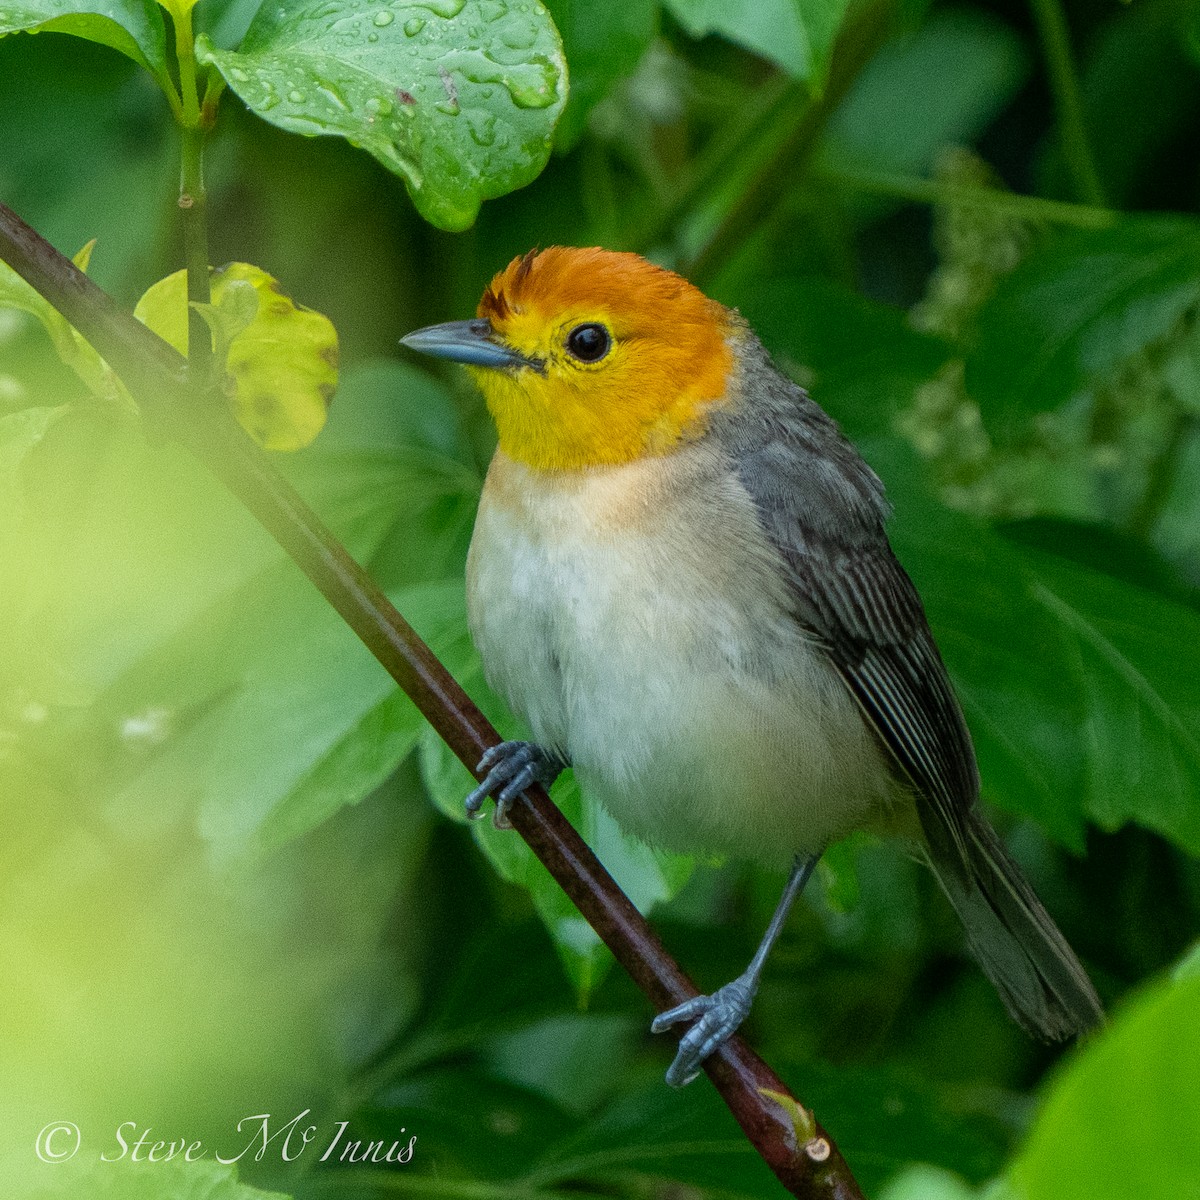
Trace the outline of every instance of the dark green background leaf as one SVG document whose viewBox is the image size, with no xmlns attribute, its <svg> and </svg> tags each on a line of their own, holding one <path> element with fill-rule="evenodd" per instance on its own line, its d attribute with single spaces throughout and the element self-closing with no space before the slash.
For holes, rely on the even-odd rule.
<svg viewBox="0 0 1200 1200">
<path fill-rule="evenodd" d="M 632 73 L 650 45 L 657 27 L 659 0 L 625 0 L 621 3 L 598 3 L 594 0 L 546 0 L 547 6 L 562 37 L 571 77 L 570 94 L 567 105 L 556 131 L 556 145 L 568 150 L 581 136 L 590 110 L 605 96 L 614 83 Z"/>
<path fill-rule="evenodd" d="M 1025 431 L 1029 417 L 1059 407 L 1129 357 L 1166 335 L 1200 295 L 1200 221 L 1166 216 L 1128 219 L 1112 230 L 1056 236 L 1003 280 L 979 316 L 979 343 L 967 361 L 966 388 L 980 403 L 985 420 L 998 435 L 1009 439 Z"/>
</svg>

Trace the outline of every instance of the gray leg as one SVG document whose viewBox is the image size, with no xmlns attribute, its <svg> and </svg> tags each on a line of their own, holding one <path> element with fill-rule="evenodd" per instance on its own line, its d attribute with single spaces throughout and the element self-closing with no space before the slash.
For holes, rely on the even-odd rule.
<svg viewBox="0 0 1200 1200">
<path fill-rule="evenodd" d="M 474 820 L 482 816 L 482 806 L 490 794 L 495 793 L 496 804 L 493 821 L 497 828 L 508 828 L 507 812 L 518 797 L 536 783 L 548 789 L 567 764 L 556 755 L 535 743 L 509 740 L 489 749 L 476 767 L 478 772 L 487 771 L 485 778 L 465 799 L 467 816 Z"/>
<path fill-rule="evenodd" d="M 666 1082 L 679 1088 L 690 1082 L 699 1074 L 701 1063 L 734 1033 L 749 1013 L 767 956 L 778 937 L 796 897 L 801 893 L 820 856 L 816 854 L 806 858 L 797 857 L 779 903 L 753 959 L 743 974 L 711 995 L 697 996 L 656 1017 L 651 1026 L 652 1032 L 657 1033 L 683 1021 L 698 1017 L 697 1022 L 682 1036 L 676 1057 L 666 1074 Z"/>
</svg>

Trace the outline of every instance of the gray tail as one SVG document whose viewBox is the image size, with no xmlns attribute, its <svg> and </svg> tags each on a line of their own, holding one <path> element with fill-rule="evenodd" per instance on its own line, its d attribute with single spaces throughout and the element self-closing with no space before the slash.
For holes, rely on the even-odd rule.
<svg viewBox="0 0 1200 1200">
<path fill-rule="evenodd" d="M 989 823 L 978 811 L 972 811 L 967 821 L 968 879 L 962 877 L 960 863 L 956 870 L 940 865 L 931 855 L 931 867 L 965 927 L 968 944 L 1014 1019 L 1030 1033 L 1046 1040 L 1062 1040 L 1103 1023 L 1103 1009 L 1087 974 Z"/>
</svg>

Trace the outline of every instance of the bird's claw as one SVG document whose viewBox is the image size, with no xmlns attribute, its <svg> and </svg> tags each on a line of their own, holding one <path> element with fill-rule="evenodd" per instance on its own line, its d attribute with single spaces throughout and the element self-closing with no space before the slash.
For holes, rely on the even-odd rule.
<svg viewBox="0 0 1200 1200">
<path fill-rule="evenodd" d="M 487 749 L 476 768 L 476 772 L 487 772 L 479 784 L 465 799 L 465 808 L 469 819 L 481 819 L 483 806 L 489 795 L 495 793 L 494 825 L 498 828 L 511 828 L 507 813 L 514 803 L 531 786 L 539 784 L 548 789 L 565 765 L 557 756 L 534 743 L 521 741 L 507 741 Z"/>
<path fill-rule="evenodd" d="M 683 1021 L 699 1018 L 693 1026 L 682 1036 L 676 1056 L 665 1075 L 667 1083 L 675 1087 L 683 1087 L 698 1076 L 702 1062 L 734 1034 L 750 1010 L 757 987 L 753 981 L 743 976 L 725 985 L 712 994 L 697 996 L 656 1017 L 651 1026 L 652 1032 L 659 1033 Z"/>
</svg>

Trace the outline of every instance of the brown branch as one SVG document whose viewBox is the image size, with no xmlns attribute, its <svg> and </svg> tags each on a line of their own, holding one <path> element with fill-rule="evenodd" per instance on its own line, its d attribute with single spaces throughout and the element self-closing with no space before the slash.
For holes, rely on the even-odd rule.
<svg viewBox="0 0 1200 1200">
<path fill-rule="evenodd" d="M 501 740 L 488 721 L 378 588 L 230 417 L 221 397 L 190 385 L 184 359 L 113 300 L 4 205 L 0 203 L 0 255 L 76 327 L 116 371 L 150 419 L 180 439 L 219 477 L 276 539 L 350 625 L 467 767 L 472 770 L 484 750 Z M 512 823 L 659 1012 L 698 994 L 696 988 L 663 948 L 656 935 L 543 790 L 536 789 L 510 812 Z M 758 1152 L 789 1191 L 806 1200 L 862 1200 L 862 1193 L 831 1137 L 815 1121 L 800 1133 L 782 1105 L 764 1095 L 764 1091 L 790 1096 L 787 1089 L 741 1038 L 734 1038 L 705 1063 L 705 1070 Z"/>
</svg>

